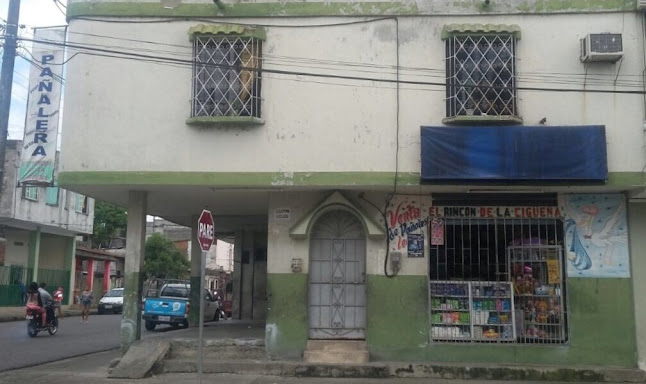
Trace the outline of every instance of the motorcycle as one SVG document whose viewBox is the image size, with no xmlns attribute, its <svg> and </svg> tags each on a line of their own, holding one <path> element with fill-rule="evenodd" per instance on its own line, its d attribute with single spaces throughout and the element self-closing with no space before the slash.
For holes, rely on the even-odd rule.
<svg viewBox="0 0 646 384">
<path fill-rule="evenodd" d="M 58 319 L 55 314 L 54 307 L 54 303 L 50 303 L 45 306 L 45 308 L 47 315 L 47 323 L 43 328 L 41 318 L 41 313 L 37 310 L 26 307 L 27 332 L 30 337 L 35 337 L 38 333 L 46 330 L 51 335 L 56 335 L 58 328 Z"/>
</svg>

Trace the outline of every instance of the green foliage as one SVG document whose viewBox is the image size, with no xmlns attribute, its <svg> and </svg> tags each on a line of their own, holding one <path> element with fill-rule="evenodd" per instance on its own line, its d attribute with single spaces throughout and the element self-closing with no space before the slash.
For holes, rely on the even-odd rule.
<svg viewBox="0 0 646 384">
<path fill-rule="evenodd" d="M 112 239 L 117 236 L 124 236 L 127 226 L 127 215 L 125 209 L 122 208 L 116 205 L 101 201 L 95 201 L 94 231 L 92 237 L 92 244 L 94 248 L 108 248 Z"/>
<path fill-rule="evenodd" d="M 190 265 L 188 261 L 180 252 L 173 242 L 159 233 L 155 233 L 146 241 L 145 250 L 145 264 L 143 269 L 144 279 L 148 279 L 152 277 L 159 278 L 180 279 L 184 279 L 188 277 Z"/>
</svg>

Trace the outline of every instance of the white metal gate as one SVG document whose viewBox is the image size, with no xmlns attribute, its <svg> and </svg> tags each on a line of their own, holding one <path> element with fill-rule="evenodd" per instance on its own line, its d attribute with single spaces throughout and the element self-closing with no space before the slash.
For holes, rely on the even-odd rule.
<svg viewBox="0 0 646 384">
<path fill-rule="evenodd" d="M 365 309 L 365 274 L 366 244 L 364 231 L 358 219 L 348 212 L 339 210 L 327 213 L 320 217 L 312 229 L 310 241 L 309 294 L 309 337 L 313 339 L 364 339 L 366 318 Z"/>
</svg>

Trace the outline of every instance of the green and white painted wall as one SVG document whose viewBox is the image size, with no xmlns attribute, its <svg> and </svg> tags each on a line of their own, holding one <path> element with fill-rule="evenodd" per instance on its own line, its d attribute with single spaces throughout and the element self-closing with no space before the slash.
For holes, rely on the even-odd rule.
<svg viewBox="0 0 646 384">
<path fill-rule="evenodd" d="M 402 270 L 393 278 L 384 277 L 383 266 L 386 243 L 385 238 L 367 241 L 367 318 L 366 339 L 372 360 L 467 362 L 573 365 L 600 365 L 634 367 L 637 363 L 637 344 L 642 339 L 635 339 L 635 314 L 633 302 L 633 280 L 629 278 L 595 278 L 567 276 L 565 283 L 567 292 L 569 343 L 560 345 L 505 344 L 501 345 L 471 343 L 465 344 L 429 343 L 428 291 L 427 287 L 428 249 L 422 258 L 402 258 Z M 271 196 L 269 225 L 268 312 L 266 331 L 266 345 L 269 353 L 275 356 L 299 359 L 305 347 L 308 337 L 308 239 L 290 237 L 290 233 L 307 214 L 317 209 L 330 192 L 312 193 L 276 193 Z M 358 198 L 357 192 L 348 192 L 343 195 L 374 221 L 383 223 L 382 215 Z M 400 203 L 417 205 L 424 212 L 430 205 L 430 197 L 399 196 L 395 198 L 395 207 Z M 385 201 L 386 194 L 372 193 L 364 198 L 377 203 Z M 294 258 L 302 260 L 302 272 L 292 272 L 290 267 Z M 276 211 L 290 215 L 276 215 Z"/>
</svg>

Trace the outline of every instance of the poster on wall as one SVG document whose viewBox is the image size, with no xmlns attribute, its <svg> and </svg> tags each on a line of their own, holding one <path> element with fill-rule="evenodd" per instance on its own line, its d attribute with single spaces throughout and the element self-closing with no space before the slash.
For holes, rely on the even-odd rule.
<svg viewBox="0 0 646 384">
<path fill-rule="evenodd" d="M 565 233 L 567 264 L 567 272 L 570 277 L 580 277 L 601 278 L 605 277 L 622 278 L 630 278 L 630 268 L 627 235 L 627 222 L 625 198 L 620 194 L 606 194 L 596 195 L 582 194 L 580 195 L 567 195 L 562 198 L 562 204 L 565 217 Z"/>
<path fill-rule="evenodd" d="M 444 245 L 444 219 L 435 218 L 431 220 L 431 245 Z"/>
<path fill-rule="evenodd" d="M 415 199 L 403 199 L 401 200 L 393 200 L 387 208 L 386 213 L 386 217 L 388 228 L 389 247 L 391 252 L 408 252 L 408 257 L 424 257 L 424 234 L 427 229 L 429 219 L 424 210 L 421 202 Z"/>
<path fill-rule="evenodd" d="M 409 258 L 419 258 L 424 257 L 424 236 L 423 232 L 418 234 L 407 234 L 408 247 L 407 252 Z"/>
</svg>

